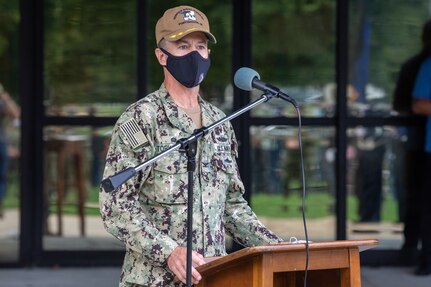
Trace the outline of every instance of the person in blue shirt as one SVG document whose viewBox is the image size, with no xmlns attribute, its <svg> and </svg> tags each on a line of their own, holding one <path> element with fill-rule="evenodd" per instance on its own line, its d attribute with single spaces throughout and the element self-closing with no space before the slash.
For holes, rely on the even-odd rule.
<svg viewBox="0 0 431 287">
<path fill-rule="evenodd" d="M 412 106 L 412 110 L 414 114 L 427 116 L 426 130 L 424 151 L 425 153 L 425 174 L 431 171 L 431 52 L 426 59 L 422 63 L 418 72 L 412 94 L 413 98 Z M 416 275 L 431 275 L 431 188 L 431 176 L 424 176 L 421 184 L 419 206 L 416 207 L 420 209 L 420 227 L 421 249 L 419 265 L 415 271 Z M 429 51 L 431 48 L 431 40 L 427 43 Z"/>
<path fill-rule="evenodd" d="M 404 236 L 404 242 L 400 252 L 400 264 L 408 266 L 418 263 L 418 244 L 421 238 L 420 229 L 421 211 L 418 207 L 422 201 L 422 194 L 421 187 L 423 182 L 423 178 L 426 177 L 424 144 L 425 143 L 426 123 L 426 116 L 423 115 L 419 125 L 405 127 L 408 140 L 403 147 L 405 149 L 405 163 L 401 159 L 399 163 L 403 166 L 405 181 L 405 194 L 399 193 L 399 206 L 400 218 L 404 224 L 403 234 Z M 402 64 L 397 81 L 393 97 L 393 109 L 401 114 L 409 115 L 413 114 L 412 108 L 413 98 L 413 91 L 418 73 L 422 63 L 431 55 L 431 19 L 423 24 L 422 33 L 422 46 L 420 51 Z"/>
</svg>

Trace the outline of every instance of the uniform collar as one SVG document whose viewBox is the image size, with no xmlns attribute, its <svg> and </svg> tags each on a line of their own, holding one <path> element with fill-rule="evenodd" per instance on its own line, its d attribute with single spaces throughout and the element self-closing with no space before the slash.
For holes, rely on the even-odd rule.
<svg viewBox="0 0 431 287">
<path fill-rule="evenodd" d="M 171 124 L 176 127 L 187 133 L 192 134 L 195 128 L 195 127 L 190 117 L 181 109 L 179 109 L 178 105 L 174 102 L 172 98 L 169 94 L 164 84 L 162 84 L 159 90 L 160 99 L 161 101 L 167 117 Z M 200 104 L 202 113 L 202 122 L 203 126 L 207 126 L 215 122 L 217 119 L 215 114 L 209 103 L 205 102 L 198 94 L 198 100 Z"/>
</svg>

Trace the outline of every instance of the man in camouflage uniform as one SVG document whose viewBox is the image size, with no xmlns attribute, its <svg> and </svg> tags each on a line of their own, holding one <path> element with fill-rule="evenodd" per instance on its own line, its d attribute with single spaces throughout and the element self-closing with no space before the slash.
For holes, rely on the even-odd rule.
<svg viewBox="0 0 431 287">
<path fill-rule="evenodd" d="M 202 12 L 192 7 L 181 6 L 167 10 L 156 26 L 156 38 L 158 46 L 155 51 L 158 61 L 164 68 L 164 82 L 160 88 L 127 108 L 114 127 L 104 174 L 104 179 L 129 167 L 134 167 L 173 145 L 179 139 L 189 137 L 197 127 L 207 126 L 224 117 L 224 113 L 199 97 L 199 87 L 209 67 L 208 41 L 215 43 L 215 38 L 210 32 L 207 18 Z M 120 286 L 182 286 L 182 282 L 176 282 L 175 277 L 184 283 L 186 278 L 187 188 L 188 180 L 186 155 L 177 151 L 161 159 L 132 178 L 111 193 L 100 191 L 100 206 L 105 228 L 127 246 L 120 282 Z M 216 128 L 206 136 L 198 140 L 193 200 L 193 224 L 192 283 L 197 284 L 202 277 L 194 268 L 205 263 L 204 257 L 225 256 L 225 232 L 244 247 L 282 242 L 280 238 L 266 228 L 256 217 L 243 197 L 244 187 L 240 178 L 236 162 L 237 152 L 237 142 L 230 122 Z"/>
</svg>

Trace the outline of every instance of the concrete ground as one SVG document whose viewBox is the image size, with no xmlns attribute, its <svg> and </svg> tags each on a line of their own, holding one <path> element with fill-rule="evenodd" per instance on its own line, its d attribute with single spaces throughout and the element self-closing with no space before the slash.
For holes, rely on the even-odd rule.
<svg viewBox="0 0 431 287">
<path fill-rule="evenodd" d="M 92 287 L 96 286 L 113 287 L 118 286 L 118 280 L 120 271 L 120 267 L 111 267 L 107 268 L 59 268 L 13 269 L 0 269 L 0 287 Z M 361 267 L 362 287 L 408 287 L 412 286 L 419 287 L 431 287 L 431 276 L 420 277 L 412 275 L 412 268 L 390 267 Z"/>
</svg>

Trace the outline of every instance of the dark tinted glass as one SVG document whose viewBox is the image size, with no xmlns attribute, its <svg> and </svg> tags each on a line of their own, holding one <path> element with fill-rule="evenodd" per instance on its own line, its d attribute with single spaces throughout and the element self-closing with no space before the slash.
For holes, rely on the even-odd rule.
<svg viewBox="0 0 431 287">
<path fill-rule="evenodd" d="M 252 47 L 252 64 L 254 69 L 258 71 L 263 81 L 270 83 L 279 87 L 285 92 L 297 100 L 303 110 L 303 116 L 333 116 L 335 101 L 334 86 L 335 76 L 335 0 L 316 1 L 272 1 L 252 1 L 253 6 Z M 267 105 L 263 105 L 252 111 L 252 115 L 260 117 L 287 116 L 295 116 L 296 114 L 290 105 L 279 101 Z"/>
<path fill-rule="evenodd" d="M 94 114 L 102 116 L 118 116 L 125 107 L 135 100 L 136 95 L 136 1 L 131 0 L 121 1 L 100 1 L 49 0 L 45 2 L 45 46 L 44 55 L 45 105 L 47 114 L 57 116 L 76 116 Z"/>
<path fill-rule="evenodd" d="M 253 209 L 259 217 L 269 228 L 287 239 L 291 236 L 304 239 L 304 229 L 302 223 L 302 188 L 301 161 L 298 137 L 298 129 L 287 126 L 254 126 L 250 129 L 251 135 L 252 188 L 253 194 L 251 201 Z M 334 213 L 335 195 L 335 157 L 334 136 L 335 132 L 333 128 L 323 128 L 305 127 L 302 132 L 302 138 L 306 186 L 306 214 L 309 227 L 309 233 L 311 240 L 333 240 L 335 236 L 335 217 Z"/>
<path fill-rule="evenodd" d="M 19 1 L 15 0 L 0 0 L 0 263 L 5 262 L 13 262 L 18 260 L 18 253 L 20 233 L 20 198 L 19 194 L 20 188 L 20 137 L 19 92 L 20 75 L 19 74 L 19 25 L 20 21 L 19 6 Z"/>
</svg>

